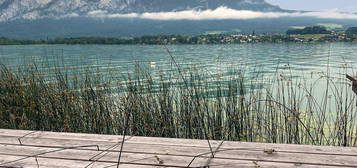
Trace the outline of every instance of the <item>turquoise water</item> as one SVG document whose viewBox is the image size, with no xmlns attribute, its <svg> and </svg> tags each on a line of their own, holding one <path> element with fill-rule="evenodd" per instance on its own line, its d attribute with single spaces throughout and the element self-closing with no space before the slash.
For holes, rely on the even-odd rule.
<svg viewBox="0 0 357 168">
<path fill-rule="evenodd" d="M 267 76 L 278 73 L 288 73 L 292 76 L 297 77 L 310 76 L 310 74 L 327 73 L 327 70 L 333 76 L 338 76 L 339 74 L 346 73 L 354 74 L 354 67 L 357 67 L 357 43 L 332 43 L 304 44 L 286 43 L 284 44 L 249 44 L 227 45 L 171 45 L 167 47 L 173 57 L 182 69 L 194 66 L 202 70 L 211 74 L 221 74 L 224 76 L 230 75 L 229 70 L 233 68 L 243 68 L 247 69 L 247 73 L 261 73 Z M 98 68 L 99 71 L 105 72 L 109 67 L 119 73 L 125 74 L 132 71 L 137 63 L 146 66 L 154 72 L 157 71 L 174 70 L 172 58 L 164 46 L 156 45 L 33 45 L 29 46 L 0 46 L 0 62 L 9 66 L 14 66 L 23 65 L 34 61 L 49 64 L 50 66 L 62 66 L 77 71 L 89 66 Z"/>
</svg>

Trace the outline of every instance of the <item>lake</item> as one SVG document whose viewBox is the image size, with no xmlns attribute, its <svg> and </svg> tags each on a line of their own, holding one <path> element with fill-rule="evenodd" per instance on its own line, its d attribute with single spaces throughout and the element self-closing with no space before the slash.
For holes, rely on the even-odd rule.
<svg viewBox="0 0 357 168">
<path fill-rule="evenodd" d="M 30 123 L 49 123 L 51 130 L 54 124 L 63 130 L 63 122 L 69 120 L 74 132 L 95 128 L 96 124 L 104 126 L 100 130 L 122 127 L 128 116 L 132 116 L 129 135 L 179 137 L 184 138 L 207 138 L 207 133 L 217 139 L 263 142 L 332 145 L 354 144 L 356 132 L 356 98 L 344 74 L 355 74 L 354 69 L 357 65 L 357 45 L 353 43 L 329 43 L 307 44 L 284 43 L 280 44 L 201 45 L 172 45 L 168 46 L 150 45 L 44 45 L 22 46 L 0 46 L 0 62 L 11 67 L 17 67 L 34 62 L 51 76 L 54 68 L 65 68 L 70 73 L 86 73 L 89 67 L 96 67 L 90 73 L 99 73 L 110 78 L 109 82 L 94 75 L 84 76 L 89 78 L 66 78 L 65 74 L 57 75 L 57 80 L 53 78 L 57 83 L 50 83 L 34 73 L 25 74 L 23 79 L 20 74 L 18 84 L 13 87 L 14 81 L 11 75 L 4 77 L 2 88 L 5 105 L 0 106 L 5 112 L 20 108 L 16 118 L 24 118 L 22 113 L 29 111 Z M 149 77 L 136 78 L 138 66 L 150 73 Z M 243 70 L 246 78 L 241 78 L 234 69 Z M 181 75 L 193 75 L 183 80 Z M 163 73 L 166 78 L 158 80 L 150 80 L 160 78 Z M 61 79 L 80 79 L 66 82 Z M 204 75 L 189 74 L 196 71 Z M 124 79 L 130 75 L 131 82 Z M 31 111 L 37 112 L 31 116 Z"/>
<path fill-rule="evenodd" d="M 82 70 L 88 66 L 98 68 L 99 72 L 106 72 L 108 68 L 114 69 L 121 74 L 126 74 L 133 71 L 135 66 L 139 64 L 147 67 L 151 72 L 162 71 L 176 70 L 172 60 L 173 59 L 178 63 L 183 70 L 188 67 L 196 67 L 203 71 L 213 74 L 220 74 L 223 76 L 229 76 L 229 70 L 243 68 L 247 74 L 253 74 L 258 73 L 269 77 L 277 72 L 284 75 L 288 75 L 296 78 L 303 77 L 311 79 L 318 79 L 319 75 L 312 77 L 312 74 L 328 73 L 332 76 L 336 77 L 346 73 L 354 74 L 354 69 L 357 65 L 357 43 L 327 43 L 305 44 L 290 43 L 276 44 L 260 44 L 211 45 L 171 45 L 166 47 L 158 45 L 39 45 L 17 46 L 0 46 L 0 61 L 4 64 L 10 66 L 18 66 L 33 62 L 45 63 L 54 66 L 66 67 L 74 71 Z"/>
</svg>

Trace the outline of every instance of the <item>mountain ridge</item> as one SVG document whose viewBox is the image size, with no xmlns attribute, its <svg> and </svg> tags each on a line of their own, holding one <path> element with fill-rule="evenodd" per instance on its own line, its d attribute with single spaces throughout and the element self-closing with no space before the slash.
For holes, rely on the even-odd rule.
<svg viewBox="0 0 357 168">
<path fill-rule="evenodd" d="M 263 0 L 0 0 L 0 21 L 8 21 L 20 19 L 25 19 L 54 18 L 84 16 L 91 12 L 99 10 L 104 11 L 110 14 L 114 14 L 118 13 L 122 14 L 135 13 L 168 12 L 191 10 L 197 10 L 197 11 L 209 9 L 215 9 L 219 7 L 225 6 L 232 9 L 241 10 L 264 11 L 286 11 L 277 6 L 272 5 Z"/>
<path fill-rule="evenodd" d="M 230 32 L 231 31 L 243 33 L 284 33 L 288 28 L 299 26 L 308 26 L 315 25 L 319 23 L 336 24 L 346 27 L 357 26 L 357 22 L 350 20 L 353 19 L 357 20 L 357 16 L 352 17 L 345 14 L 313 13 L 304 11 L 296 11 L 286 10 L 268 3 L 264 0 L 0 0 L 0 37 L 21 38 L 42 39 L 58 37 L 88 37 L 92 36 L 111 37 L 133 37 L 146 35 L 171 34 L 194 35 L 212 31 Z"/>
</svg>

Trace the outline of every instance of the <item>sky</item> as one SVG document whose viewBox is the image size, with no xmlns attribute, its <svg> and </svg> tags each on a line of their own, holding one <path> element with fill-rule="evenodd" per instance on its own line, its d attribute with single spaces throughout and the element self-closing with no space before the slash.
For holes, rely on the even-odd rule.
<svg viewBox="0 0 357 168">
<path fill-rule="evenodd" d="M 275 5 L 279 5 L 282 8 L 286 9 L 305 10 L 313 11 L 330 10 L 334 10 L 348 12 L 357 12 L 357 0 L 265 0 L 268 2 Z"/>
</svg>

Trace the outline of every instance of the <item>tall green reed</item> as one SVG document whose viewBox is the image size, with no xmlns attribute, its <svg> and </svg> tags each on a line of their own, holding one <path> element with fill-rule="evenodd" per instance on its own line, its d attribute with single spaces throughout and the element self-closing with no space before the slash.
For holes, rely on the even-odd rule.
<svg viewBox="0 0 357 168">
<path fill-rule="evenodd" d="M 108 70 L 105 74 L 99 73 L 98 69 L 88 67 L 84 72 L 74 73 L 59 67 L 45 73 L 42 67 L 32 64 L 15 69 L 2 65 L 0 69 L 0 128 L 77 132 L 109 134 L 121 134 L 127 125 L 126 133 L 130 135 L 183 138 L 212 139 L 257 142 L 352 146 L 356 138 L 356 115 L 355 100 L 349 84 L 341 77 L 334 78 L 325 73 L 315 74 L 321 76 L 315 81 L 305 78 L 292 78 L 292 74 L 282 75 L 278 72 L 273 76 L 265 77 L 259 73 L 254 76 L 246 73 L 244 68 L 240 69 L 229 68 L 229 75 L 219 74 L 211 74 L 194 66 L 188 69 L 180 69 L 180 72 L 174 71 L 159 71 L 157 75 L 152 73 L 146 68 L 138 65 L 134 72 L 126 74 L 125 80 L 117 80 L 118 76 Z M 318 82 L 325 83 L 326 89 L 319 88 Z"/>
</svg>

